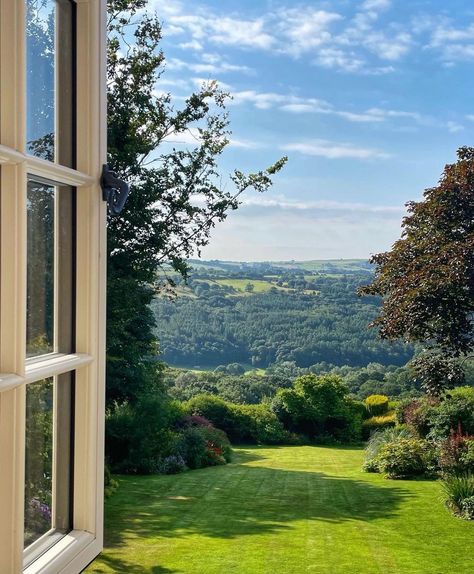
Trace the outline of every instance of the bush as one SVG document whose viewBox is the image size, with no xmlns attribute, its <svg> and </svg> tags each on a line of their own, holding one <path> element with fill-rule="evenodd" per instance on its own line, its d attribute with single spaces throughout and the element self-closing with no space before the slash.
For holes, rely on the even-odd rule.
<svg viewBox="0 0 474 574">
<path fill-rule="evenodd" d="M 368 439 L 370 435 L 374 432 L 388 428 L 395 427 L 396 421 L 395 413 L 388 413 L 381 416 L 374 416 L 370 418 L 363 421 L 362 424 L 363 438 Z"/>
<path fill-rule="evenodd" d="M 186 471 L 188 468 L 184 460 L 180 454 L 174 454 L 166 457 L 159 463 L 158 469 L 161 474 L 177 474 Z"/>
<path fill-rule="evenodd" d="M 181 432 L 177 442 L 176 451 L 182 458 L 190 469 L 196 469 L 205 466 L 204 462 L 206 446 L 206 440 L 199 428 L 195 427 L 188 427 Z"/>
<path fill-rule="evenodd" d="M 468 435 L 474 435 L 474 387 L 459 387 L 446 392 L 440 399 L 420 399 L 402 402 L 397 409 L 397 422 L 407 424 L 413 428 L 421 438 L 429 438 L 437 441 L 446 439 L 461 426 L 462 432 Z"/>
<path fill-rule="evenodd" d="M 257 405 L 233 405 L 233 410 L 244 424 L 244 428 L 240 438 L 244 442 L 254 442 L 258 444 L 280 444 L 285 443 L 288 439 L 288 434 L 275 414 L 266 403 Z"/>
<path fill-rule="evenodd" d="M 379 468 L 377 458 L 383 446 L 390 443 L 394 443 L 400 440 L 414 438 L 412 431 L 407 426 L 397 426 L 375 431 L 370 437 L 365 450 L 365 459 L 363 469 L 367 472 L 378 472 Z"/>
<path fill-rule="evenodd" d="M 225 432 L 212 426 L 206 426 L 201 428 L 201 431 L 206 441 L 207 457 L 211 466 L 214 461 L 218 464 L 220 464 L 222 458 L 224 463 L 232 462 L 233 454 L 231 444 Z"/>
<path fill-rule="evenodd" d="M 407 425 L 421 438 L 425 438 L 430 430 L 430 418 L 434 409 L 437 407 L 438 402 L 432 399 L 408 399 L 400 402 L 396 409 L 396 418 L 398 423 Z"/>
<path fill-rule="evenodd" d="M 104 497 L 107 498 L 111 496 L 117 489 L 119 485 L 118 481 L 112 478 L 110 470 L 107 464 L 104 467 Z"/>
<path fill-rule="evenodd" d="M 461 505 L 462 517 L 466 519 L 473 520 L 474 520 L 474 495 L 469 497 L 462 500 Z"/>
<path fill-rule="evenodd" d="M 442 473 L 455 474 L 459 475 L 468 472 L 474 472 L 474 438 L 464 436 L 458 432 L 452 434 L 449 438 L 441 442 L 440 447 L 439 465 Z"/>
<path fill-rule="evenodd" d="M 205 394 L 194 396 L 185 405 L 185 409 L 190 416 L 197 415 L 204 417 L 212 423 L 214 427 L 221 429 L 229 436 L 232 441 L 238 442 L 241 435 L 245 428 L 245 423 L 231 404 L 220 398 L 213 395 Z"/>
<path fill-rule="evenodd" d="M 198 415 L 188 415 L 178 422 L 178 426 L 183 428 L 190 427 L 209 427 L 213 426 L 211 422 L 206 418 L 202 416 Z"/>
<path fill-rule="evenodd" d="M 347 397 L 348 389 L 340 377 L 333 375 L 316 376 L 311 374 L 302 376 L 296 379 L 291 389 L 280 389 L 272 403 L 272 408 L 287 430 L 305 435 L 317 441 L 328 440 L 349 441 L 360 440 L 362 416 L 356 403 Z"/>
<path fill-rule="evenodd" d="M 449 508 L 455 513 L 462 517 L 473 519 L 474 517 L 474 513 L 472 513 L 474 496 L 474 476 L 471 472 L 466 474 L 457 476 L 455 475 L 449 475 L 445 476 L 441 483 L 446 496 L 446 501 Z"/>
<path fill-rule="evenodd" d="M 389 406 L 389 400 L 387 396 L 383 395 L 370 395 L 365 399 L 364 403 L 369 414 L 372 417 L 383 415 L 387 413 Z"/>
<path fill-rule="evenodd" d="M 431 470 L 435 464 L 436 456 L 435 450 L 431 444 L 424 440 L 416 439 L 402 439 L 382 446 L 378 455 L 376 458 L 379 469 L 383 473 L 389 478 L 395 479 L 408 478 L 414 476 L 420 476 Z"/>
<path fill-rule="evenodd" d="M 441 403 L 429 412 L 428 423 L 430 429 L 427 437 L 437 440 L 441 440 L 449 437 L 451 432 L 455 431 L 460 427 L 463 433 L 469 435 L 474 435 L 474 387 L 459 387 L 445 394 Z"/>
<path fill-rule="evenodd" d="M 159 472 L 159 464 L 162 459 L 172 454 L 176 441 L 176 433 L 173 429 L 178 419 L 183 417 L 182 408 L 178 403 L 170 400 L 166 394 L 159 392 L 142 396 L 135 405 L 129 403 L 115 404 L 106 414 L 106 453 L 108 462 L 112 471 L 116 473 L 147 474 Z"/>
<path fill-rule="evenodd" d="M 233 443 L 280 444 L 286 441 L 287 435 L 283 426 L 269 406 L 264 403 L 257 405 L 244 405 L 229 403 L 220 398 L 210 395 L 198 395 L 186 403 L 186 409 L 192 418 L 197 416 L 204 417 L 216 427 L 223 430 Z"/>
<path fill-rule="evenodd" d="M 230 443 L 226 434 L 222 431 L 211 426 L 189 426 L 183 430 L 179 437 L 177 447 L 177 451 L 189 468 L 194 469 L 223 464 L 230 461 L 232 457 L 232 451 Z"/>
</svg>

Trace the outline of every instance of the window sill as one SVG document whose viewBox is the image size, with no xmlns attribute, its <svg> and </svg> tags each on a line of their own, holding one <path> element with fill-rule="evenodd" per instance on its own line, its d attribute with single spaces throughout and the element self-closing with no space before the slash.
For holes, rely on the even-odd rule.
<svg viewBox="0 0 474 574">
<path fill-rule="evenodd" d="M 70 571 L 76 573 L 84 568 L 95 558 L 102 548 L 100 542 L 90 533 L 83 531 L 73 531 L 62 537 L 56 544 L 43 554 L 36 560 L 23 570 L 23 574 L 68 574 Z"/>
</svg>

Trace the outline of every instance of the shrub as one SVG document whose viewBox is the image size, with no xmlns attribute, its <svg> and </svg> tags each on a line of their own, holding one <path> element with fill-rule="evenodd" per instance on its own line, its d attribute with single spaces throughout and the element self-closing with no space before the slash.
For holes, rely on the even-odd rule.
<svg viewBox="0 0 474 574">
<path fill-rule="evenodd" d="M 206 440 L 199 428 L 195 427 L 188 427 L 180 433 L 177 443 L 176 451 L 182 458 L 190 469 L 194 469 L 201 468 L 204 464 L 206 445 Z"/>
<path fill-rule="evenodd" d="M 461 505 L 462 517 L 466 519 L 473 520 L 474 520 L 474 495 L 469 497 L 462 500 Z"/>
<path fill-rule="evenodd" d="M 245 423 L 236 410 L 232 408 L 233 405 L 218 397 L 206 394 L 202 394 L 194 397 L 185 404 L 185 408 L 189 415 L 198 415 L 207 419 L 217 428 L 221 429 L 228 435 L 233 442 L 238 442 L 240 436 L 243 432 L 245 428 Z"/>
<path fill-rule="evenodd" d="M 370 395 L 365 399 L 364 403 L 369 414 L 372 417 L 383 415 L 387 413 L 389 406 L 389 400 L 387 396 L 383 395 Z"/>
<path fill-rule="evenodd" d="M 213 426 L 211 422 L 204 416 L 193 414 L 195 415 L 187 415 L 182 419 L 178 422 L 178 426 L 183 428 L 190 427 L 209 427 Z"/>
<path fill-rule="evenodd" d="M 362 422 L 363 438 L 368 439 L 370 435 L 374 432 L 388 428 L 395 427 L 396 421 L 395 413 L 389 413 L 379 416 L 374 416 Z"/>
<path fill-rule="evenodd" d="M 365 460 L 363 464 L 362 469 L 364 472 L 373 473 L 378 473 L 379 471 L 379 467 L 378 462 L 375 458 L 373 459 Z"/>
<path fill-rule="evenodd" d="M 179 437 L 177 447 L 177 451 L 189 468 L 194 469 L 223 464 L 230 461 L 232 457 L 232 449 L 227 435 L 222 431 L 211 426 L 189 426 L 183 430 Z"/>
<path fill-rule="evenodd" d="M 451 434 L 449 438 L 441 442 L 440 447 L 439 465 L 442 472 L 452 474 L 462 474 L 466 472 L 474 472 L 474 438 L 464 436 L 459 431 Z"/>
<path fill-rule="evenodd" d="M 365 450 L 365 459 L 363 469 L 368 472 L 378 472 L 379 468 L 377 458 L 382 447 L 387 444 L 396 442 L 400 440 L 414 438 L 412 431 L 407 426 L 400 426 L 396 427 L 391 427 L 375 431 L 370 437 Z"/>
<path fill-rule="evenodd" d="M 430 430 L 430 418 L 438 403 L 435 399 L 408 399 L 400 402 L 396 409 L 396 418 L 398 423 L 408 425 L 421 438 L 425 438 Z"/>
<path fill-rule="evenodd" d="M 359 440 L 361 435 L 361 416 L 354 401 L 350 401 L 347 396 L 348 390 L 340 377 L 333 375 L 318 376 L 310 374 L 302 376 L 296 379 L 291 389 L 280 389 L 272 403 L 272 408 L 289 432 L 300 433 L 318 441 L 330 439 L 344 441 Z"/>
<path fill-rule="evenodd" d="M 112 478 L 110 470 L 107 464 L 104 467 L 104 497 L 107 498 L 111 496 L 117 489 L 119 485 L 118 481 Z"/>
<path fill-rule="evenodd" d="M 212 426 L 206 426 L 201 428 L 201 431 L 206 441 L 206 450 L 211 453 L 210 460 L 214 460 L 214 455 L 223 459 L 225 463 L 231 462 L 233 455 L 231 444 L 225 432 Z"/>
<path fill-rule="evenodd" d="M 266 403 L 255 405 L 242 405 L 227 402 L 220 398 L 209 395 L 198 395 L 187 403 L 186 408 L 191 417 L 204 417 L 216 427 L 223 430 L 233 443 L 247 443 L 278 444 L 286 441 L 287 435 L 283 426 L 276 415 Z"/>
<path fill-rule="evenodd" d="M 176 441 L 176 433 L 173 429 L 176 425 L 177 420 L 183 416 L 182 409 L 178 403 L 171 401 L 165 393 L 157 393 L 142 396 L 135 404 L 126 403 L 116 404 L 107 412 L 106 423 L 106 449 L 107 459 L 113 472 L 147 474 L 159 472 L 159 464 L 162 459 L 172 454 Z"/>
<path fill-rule="evenodd" d="M 423 475 L 433 467 L 436 455 L 432 445 L 426 441 L 418 439 L 402 439 L 382 446 L 376 460 L 378 464 L 379 469 L 389 478 L 397 479 Z"/>
<path fill-rule="evenodd" d="M 460 387 L 450 391 L 445 394 L 441 403 L 429 412 L 428 422 L 430 430 L 427 437 L 437 440 L 441 440 L 449 437 L 452 431 L 456 431 L 460 426 L 464 434 L 470 435 L 474 435 L 474 387 Z"/>
<path fill-rule="evenodd" d="M 281 444 L 286 442 L 288 438 L 288 434 L 275 414 L 266 403 L 257 405 L 234 405 L 233 410 L 244 424 L 245 426 L 242 433 L 241 438 L 244 442 L 255 442 L 259 444 Z"/>
<path fill-rule="evenodd" d="M 472 512 L 474 496 L 474 476 L 471 472 L 466 474 L 457 476 L 455 475 L 447 475 L 441 482 L 446 498 L 446 502 L 448 506 L 452 511 L 460 516 L 473 519 L 474 515 Z"/>
<path fill-rule="evenodd" d="M 161 474 L 177 474 L 185 471 L 188 469 L 184 460 L 180 454 L 174 454 L 166 457 L 159 463 L 158 469 Z"/>
</svg>

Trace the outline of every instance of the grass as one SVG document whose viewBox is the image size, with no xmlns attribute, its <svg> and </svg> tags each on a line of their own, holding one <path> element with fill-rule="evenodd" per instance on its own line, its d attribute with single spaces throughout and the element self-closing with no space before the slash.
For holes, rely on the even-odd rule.
<svg viewBox="0 0 474 574">
<path fill-rule="evenodd" d="M 474 524 L 452 517 L 443 505 L 440 484 L 434 481 L 389 481 L 380 476 L 361 472 L 362 450 L 357 448 L 294 447 L 238 448 L 236 460 L 232 465 L 195 471 L 175 476 L 120 477 L 120 488 L 106 505 L 106 550 L 85 572 L 91 574 L 119 573 L 134 574 L 303 574 L 463 574 L 474 571 Z"/>
<path fill-rule="evenodd" d="M 234 288 L 236 291 L 245 292 L 245 288 L 249 283 L 253 285 L 253 293 L 261 293 L 269 291 L 272 287 L 276 287 L 278 290 L 278 286 L 272 284 L 271 282 L 262 280 L 236 279 L 219 279 L 215 281 L 218 284 L 228 286 Z"/>
</svg>

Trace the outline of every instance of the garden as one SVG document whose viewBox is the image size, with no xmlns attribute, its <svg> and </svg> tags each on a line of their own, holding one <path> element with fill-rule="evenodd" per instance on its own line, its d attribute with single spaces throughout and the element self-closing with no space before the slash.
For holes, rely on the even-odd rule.
<svg viewBox="0 0 474 574">
<path fill-rule="evenodd" d="M 119 487 L 106 503 L 106 539 L 104 552 L 85 572 L 89 574 L 197 574 L 248 573 L 300 574 L 305 571 L 320 574 L 454 574 L 471 572 L 474 567 L 474 522 L 459 519 L 445 509 L 440 482 L 431 478 L 388 480 L 381 475 L 362 471 L 364 452 L 360 447 L 333 446 L 247 446 L 234 449 L 234 460 L 230 464 L 187 472 L 177 475 L 119 476 Z"/>
</svg>

